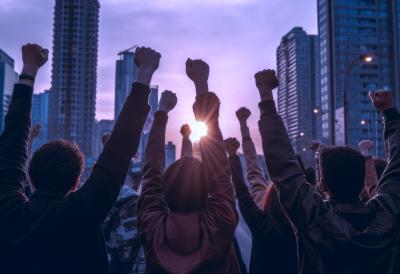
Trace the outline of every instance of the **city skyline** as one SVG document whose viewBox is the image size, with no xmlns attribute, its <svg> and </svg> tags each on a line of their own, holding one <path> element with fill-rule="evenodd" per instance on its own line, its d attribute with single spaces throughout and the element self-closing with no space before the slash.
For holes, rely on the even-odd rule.
<svg viewBox="0 0 400 274">
<path fill-rule="evenodd" d="M 258 115 L 258 94 L 254 84 L 253 74 L 259 70 L 276 67 L 275 52 L 282 36 L 294 26 L 301 26 L 310 34 L 317 34 L 316 1 L 285 1 L 285 7 L 281 6 L 282 1 L 257 1 L 247 0 L 227 1 L 223 0 L 189 1 L 153 1 L 146 3 L 135 1 L 100 1 L 100 30 L 96 120 L 113 118 L 114 110 L 114 95 L 115 63 L 119 51 L 135 44 L 154 47 L 163 54 L 160 68 L 154 78 L 152 84 L 160 85 L 160 91 L 170 89 L 177 93 L 179 100 L 177 109 L 171 112 L 167 133 L 167 140 L 173 140 L 175 144 L 180 144 L 179 127 L 184 123 L 191 123 L 194 119 L 191 108 L 194 98 L 194 87 L 183 71 L 186 57 L 203 58 L 211 65 L 210 89 L 218 93 L 224 103 L 221 110 L 222 130 L 226 136 L 240 137 L 238 132 L 239 126 L 234 115 L 235 110 L 244 104 L 251 109 L 253 114 L 249 121 L 258 149 L 260 141 L 257 125 Z M 1 33 L 8 33 L 8 39 L 1 39 L 0 46 L 16 60 L 16 71 L 20 70 L 21 64 L 19 49 L 22 44 L 31 41 L 41 44 L 51 50 L 52 18 L 54 5 L 53 1 L 33 0 L 28 3 L 16 3 L 6 0 L 1 1 L 6 3 L 0 7 L 0 26 L 11 25 L 19 32 L 9 32 L 8 28 L 0 27 Z M 36 93 L 50 88 L 50 63 L 38 77 L 36 88 Z M 26 23 L 32 27 L 29 32 L 23 28 Z M 17 18 L 24 18 L 23 22 Z"/>
</svg>

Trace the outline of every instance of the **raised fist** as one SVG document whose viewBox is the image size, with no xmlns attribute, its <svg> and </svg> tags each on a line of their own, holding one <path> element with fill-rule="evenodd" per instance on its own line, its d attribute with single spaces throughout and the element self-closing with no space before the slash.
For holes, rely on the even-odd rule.
<svg viewBox="0 0 400 274">
<path fill-rule="evenodd" d="M 229 138 L 225 140 L 224 141 L 224 145 L 225 149 L 229 156 L 232 156 L 237 154 L 237 150 L 239 149 L 240 145 L 239 141 L 235 138 Z"/>
<path fill-rule="evenodd" d="M 144 69 L 153 72 L 157 70 L 159 66 L 161 55 L 160 53 L 150 48 L 144 47 L 137 47 L 135 53 L 135 62 L 139 69 Z"/>
<path fill-rule="evenodd" d="M 209 65 L 205 62 L 202 60 L 191 60 L 189 57 L 186 62 L 186 73 L 187 75 L 196 85 L 207 84 L 209 76 Z"/>
<path fill-rule="evenodd" d="M 319 150 L 322 145 L 321 142 L 317 141 L 312 141 L 311 146 L 310 144 L 310 149 L 315 152 Z"/>
<path fill-rule="evenodd" d="M 370 156 L 370 152 L 374 147 L 374 145 L 372 141 L 370 140 L 361 140 L 363 141 L 359 142 L 358 147 L 362 155 L 366 157 L 366 156 Z"/>
<path fill-rule="evenodd" d="M 369 95 L 371 99 L 373 104 L 378 110 L 382 112 L 387 109 L 396 107 L 394 105 L 394 103 L 393 96 L 391 91 L 380 91 L 382 90 L 374 92 L 369 92 Z"/>
<path fill-rule="evenodd" d="M 256 85 L 259 90 L 266 90 L 271 91 L 279 86 L 279 81 L 274 70 L 264 70 L 255 74 Z"/>
<path fill-rule="evenodd" d="M 173 109 L 176 106 L 177 102 L 177 98 L 176 94 L 170 91 L 166 90 L 161 94 L 161 98 L 159 103 L 159 107 L 158 110 L 167 113 Z"/>
<path fill-rule="evenodd" d="M 246 122 L 249 117 L 250 117 L 251 113 L 252 112 L 248 109 L 244 107 L 239 108 L 236 112 L 236 115 L 239 121 L 242 122 Z"/>
<path fill-rule="evenodd" d="M 35 75 L 40 67 L 41 67 L 47 62 L 49 53 L 48 49 L 44 49 L 38 45 L 34 44 L 27 44 L 22 47 L 22 56 L 24 68 L 23 72 Z"/>
<path fill-rule="evenodd" d="M 34 125 L 30 130 L 30 132 L 29 136 L 32 140 L 38 137 L 39 133 L 40 135 L 41 125 L 39 124 Z"/>
<path fill-rule="evenodd" d="M 183 137 L 185 138 L 189 138 L 189 137 L 192 132 L 190 126 L 188 124 L 184 124 L 181 128 L 180 132 Z"/>
</svg>

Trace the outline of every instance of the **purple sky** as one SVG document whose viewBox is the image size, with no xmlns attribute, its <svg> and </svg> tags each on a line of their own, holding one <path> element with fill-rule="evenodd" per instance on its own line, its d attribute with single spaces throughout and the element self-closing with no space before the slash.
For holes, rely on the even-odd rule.
<svg viewBox="0 0 400 274">
<path fill-rule="evenodd" d="M 101 0 L 97 106 L 96 119 L 113 119 L 115 62 L 118 52 L 135 44 L 153 47 L 162 53 L 163 57 L 159 70 L 153 80 L 153 84 L 158 84 L 161 90 L 168 89 L 177 93 L 179 102 L 175 110 L 171 111 L 167 134 L 167 138 L 179 143 L 178 132 L 181 125 L 194 120 L 191 108 L 194 98 L 194 88 L 184 73 L 184 63 L 187 57 L 204 59 L 211 65 L 210 89 L 218 94 L 222 102 L 221 113 L 221 124 L 224 135 L 240 137 L 239 128 L 234 112 L 241 106 L 247 106 L 254 112 L 250 120 L 251 131 L 258 146 L 260 140 L 257 127 L 257 118 L 259 114 L 257 107 L 258 97 L 253 78 L 254 73 L 263 68 L 276 68 L 276 50 L 282 36 L 295 26 L 301 26 L 310 34 L 317 34 L 317 0 L 137 0 Z M 52 42 L 53 0 L 32 0 L 26 1 L 0 0 L 0 48 L 4 50 L 16 60 L 16 71 L 21 69 L 20 46 L 28 42 L 35 42 L 51 50 Z M 36 92 L 50 88 L 51 68 L 49 63 L 38 77 Z"/>
</svg>

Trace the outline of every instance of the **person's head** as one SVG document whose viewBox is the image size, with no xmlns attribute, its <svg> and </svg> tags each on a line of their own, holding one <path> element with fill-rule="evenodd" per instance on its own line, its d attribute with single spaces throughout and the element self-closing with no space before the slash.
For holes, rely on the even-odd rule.
<svg viewBox="0 0 400 274">
<path fill-rule="evenodd" d="M 38 191 L 44 190 L 50 192 L 64 195 L 73 190 L 75 190 L 84 167 L 84 156 L 76 145 L 63 140 L 57 140 L 44 145 L 35 152 L 29 164 L 28 171 L 32 186 Z"/>
<path fill-rule="evenodd" d="M 374 158 L 374 160 L 376 172 L 378 179 L 380 179 L 382 177 L 383 173 L 387 166 L 387 161 L 385 159 L 379 158 Z"/>
<path fill-rule="evenodd" d="M 345 147 L 327 147 L 322 150 L 320 157 L 320 163 L 323 187 L 325 192 L 329 195 L 329 197 L 338 201 L 347 202 L 352 202 L 358 200 L 361 191 L 364 185 L 365 173 L 365 158 L 357 151 L 351 148 Z"/>
<path fill-rule="evenodd" d="M 205 173 L 205 169 L 202 163 L 193 157 L 183 157 L 174 163 L 165 172 L 164 177 L 163 192 L 169 207 L 172 211 L 179 212 L 184 212 L 197 211 L 205 208 L 208 196 L 207 187 L 207 182 Z"/>
<path fill-rule="evenodd" d="M 261 203 L 261 207 L 264 211 L 264 212 L 268 214 L 269 218 L 273 224 L 277 229 L 277 230 L 282 232 L 287 231 L 291 229 L 291 225 L 285 213 L 279 200 L 278 193 L 273 183 L 269 183 L 264 194 L 263 199 Z"/>
</svg>

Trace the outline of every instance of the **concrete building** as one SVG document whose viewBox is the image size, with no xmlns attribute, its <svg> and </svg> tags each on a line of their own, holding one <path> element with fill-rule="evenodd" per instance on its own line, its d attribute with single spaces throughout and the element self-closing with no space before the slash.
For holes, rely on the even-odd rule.
<svg viewBox="0 0 400 274">
<path fill-rule="evenodd" d="M 368 96 L 368 92 L 380 89 L 389 89 L 398 92 L 400 85 L 400 47 L 400 0 L 318 0 L 318 22 L 320 45 L 321 94 L 322 135 L 324 143 L 341 145 L 346 143 L 354 148 L 361 139 L 370 139 L 374 141 L 376 149 L 375 155 L 383 156 L 383 136 L 380 116 L 373 107 Z M 344 112 L 345 93 L 347 95 L 348 111 Z M 397 105 L 399 106 L 400 96 L 396 93 Z"/>
<path fill-rule="evenodd" d="M 50 107 L 51 113 L 49 121 L 49 135 L 50 139 L 55 139 L 62 138 L 78 144 L 85 155 L 90 158 L 93 156 L 92 141 L 95 123 L 96 98 L 97 80 L 97 59 L 98 47 L 99 13 L 100 5 L 98 0 L 77 0 L 73 1 L 65 0 L 56 0 L 55 4 L 54 13 L 53 52 L 52 81 L 51 86 Z"/>
<path fill-rule="evenodd" d="M 39 135 L 34 141 L 32 147 L 32 153 L 36 150 L 41 146 L 48 142 L 48 131 L 49 111 L 50 91 L 45 91 L 45 92 L 33 95 L 32 104 L 32 125 L 39 124 L 41 125 L 41 130 Z"/>
<path fill-rule="evenodd" d="M 308 162 L 312 162 L 313 156 L 309 149 L 309 145 L 313 139 L 318 139 L 317 121 L 318 117 L 314 111 L 316 112 L 319 99 L 319 92 L 318 39 L 316 35 L 308 35 L 301 27 L 295 27 L 287 34 L 282 39 L 277 51 L 277 73 L 280 83 L 278 91 L 278 110 L 284 122 L 288 132 L 289 137 L 296 152 L 300 155 Z"/>
<path fill-rule="evenodd" d="M 13 85 L 17 82 L 18 74 L 14 70 L 14 60 L 10 56 L 0 49 L 0 133 L 4 128 L 4 120 L 7 113 L 8 108 L 11 98 L 13 89 Z"/>
<path fill-rule="evenodd" d="M 94 141 L 93 145 L 94 153 L 94 158 L 98 159 L 97 158 L 102 151 L 103 149 L 103 145 L 101 139 L 103 135 L 107 133 L 111 133 L 114 125 L 114 121 L 112 120 L 99 120 L 101 121 L 96 121 L 95 132 L 93 140 Z"/>
</svg>

